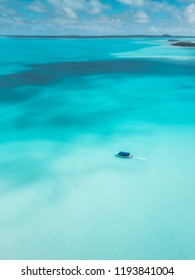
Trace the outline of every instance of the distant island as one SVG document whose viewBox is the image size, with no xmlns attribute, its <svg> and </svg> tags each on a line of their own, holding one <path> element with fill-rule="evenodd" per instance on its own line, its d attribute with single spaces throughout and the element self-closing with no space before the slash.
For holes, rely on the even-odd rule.
<svg viewBox="0 0 195 280">
<path fill-rule="evenodd" d="M 170 42 L 172 46 L 187 47 L 195 47 L 195 42 L 191 42 L 181 41 L 177 39 L 190 38 L 191 38 L 195 39 L 195 36 L 179 36 L 166 34 L 160 35 L 149 35 L 139 34 L 141 35 L 135 34 L 131 34 L 133 35 L 0 35 L 0 39 L 1 37 L 8 38 L 21 38 L 50 39 L 96 39 L 100 38 L 104 39 L 109 38 L 107 39 L 128 38 L 164 38 L 168 40 L 168 42 Z"/>
</svg>

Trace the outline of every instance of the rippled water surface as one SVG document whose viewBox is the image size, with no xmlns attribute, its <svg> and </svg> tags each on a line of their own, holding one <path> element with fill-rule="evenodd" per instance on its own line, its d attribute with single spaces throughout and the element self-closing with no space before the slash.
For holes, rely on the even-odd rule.
<svg viewBox="0 0 195 280">
<path fill-rule="evenodd" d="M 174 47 L 165 39 L 35 39 L 0 38 L 0 113 L 0 259 L 195 259 L 195 201 L 194 176 L 195 154 L 195 48 Z M 129 151 L 136 156 L 145 158 L 145 161 L 118 158 L 114 155 L 121 150 Z"/>
</svg>

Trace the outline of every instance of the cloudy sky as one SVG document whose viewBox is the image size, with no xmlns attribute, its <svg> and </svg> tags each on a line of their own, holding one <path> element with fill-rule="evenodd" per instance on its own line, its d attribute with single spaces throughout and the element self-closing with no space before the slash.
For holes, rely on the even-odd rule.
<svg viewBox="0 0 195 280">
<path fill-rule="evenodd" d="M 166 33 L 174 35 L 195 35 L 195 0 L 105 0 L 0 0 L 0 34 L 52 35 L 98 35 L 117 34 L 121 35 L 132 34 L 162 34 Z"/>
</svg>

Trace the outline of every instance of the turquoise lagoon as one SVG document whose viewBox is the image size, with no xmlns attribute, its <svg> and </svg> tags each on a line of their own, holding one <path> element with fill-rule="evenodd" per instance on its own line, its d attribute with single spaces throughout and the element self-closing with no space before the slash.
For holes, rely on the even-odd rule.
<svg viewBox="0 0 195 280">
<path fill-rule="evenodd" d="M 166 39 L 49 39 L 1 38 L 0 97 L 0 255 L 0 259 L 195 259 L 195 183 L 194 177 L 195 155 L 195 48 L 172 47 Z M 121 159 L 114 156 L 119 150 L 130 151 L 134 155 L 144 157 L 147 161 L 140 161 L 133 159 Z"/>
</svg>

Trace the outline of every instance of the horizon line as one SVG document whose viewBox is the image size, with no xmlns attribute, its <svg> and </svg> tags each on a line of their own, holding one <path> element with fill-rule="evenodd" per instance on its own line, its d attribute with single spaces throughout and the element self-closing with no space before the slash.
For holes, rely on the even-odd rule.
<svg viewBox="0 0 195 280">
<path fill-rule="evenodd" d="M 185 38 L 194 38 L 195 36 L 195 35 L 179 35 L 161 34 L 154 35 L 150 34 L 136 34 L 120 35 L 116 34 L 112 35 L 111 34 L 103 35 L 39 35 L 15 34 L 0 34 L 0 37 L 17 37 L 40 38 L 80 38 L 133 38 L 144 37 L 148 38 L 153 37 L 172 38 L 174 37 Z"/>
</svg>

